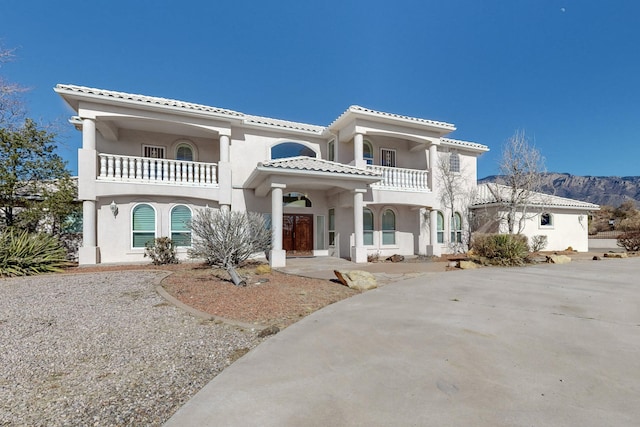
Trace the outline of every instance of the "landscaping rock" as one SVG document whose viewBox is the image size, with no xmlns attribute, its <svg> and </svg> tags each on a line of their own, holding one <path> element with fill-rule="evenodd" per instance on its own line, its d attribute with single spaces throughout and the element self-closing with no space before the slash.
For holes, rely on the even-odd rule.
<svg viewBox="0 0 640 427">
<path fill-rule="evenodd" d="M 404 256 L 396 254 L 395 254 L 385 259 L 388 261 L 395 262 L 393 263 L 405 261 L 404 260 Z"/>
<path fill-rule="evenodd" d="M 258 337 L 263 338 L 272 335 L 277 334 L 280 330 L 277 326 L 273 325 L 270 326 L 262 330 L 258 333 Z"/>
<path fill-rule="evenodd" d="M 374 276 L 369 272 L 358 270 L 347 271 L 343 270 L 334 270 L 334 273 L 340 282 L 344 285 L 357 290 L 368 290 L 377 288 L 377 282 Z"/>
<path fill-rule="evenodd" d="M 565 264 L 571 262 L 571 258 L 569 256 L 563 255 L 549 255 L 551 256 L 547 256 L 547 261 L 548 263 L 561 264 Z"/>
<path fill-rule="evenodd" d="M 458 265 L 460 269 L 475 269 L 479 267 L 480 266 L 476 263 L 472 261 L 464 260 L 460 260 Z"/>
<path fill-rule="evenodd" d="M 600 260 L 602 259 L 600 257 L 596 255 L 597 256 L 595 256 L 591 259 L 597 261 Z"/>
<path fill-rule="evenodd" d="M 628 258 L 628 257 L 627 253 L 606 253 L 605 252 L 604 257 L 611 258 Z"/>
</svg>

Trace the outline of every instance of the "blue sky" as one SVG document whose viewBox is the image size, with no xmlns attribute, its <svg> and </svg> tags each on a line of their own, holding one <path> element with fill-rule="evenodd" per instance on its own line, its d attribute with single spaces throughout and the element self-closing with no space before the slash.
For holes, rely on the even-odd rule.
<svg viewBox="0 0 640 427">
<path fill-rule="evenodd" d="M 640 2 L 633 0 L 347 0 L 199 1 L 119 0 L 67 1 L 0 0 L 0 41 L 5 48 L 16 48 L 16 61 L 0 67 L 0 74 L 9 80 L 31 88 L 27 98 L 31 118 L 61 122 L 60 151 L 74 172 L 81 135 L 65 122 L 72 113 L 52 90 L 58 82 L 176 99 L 232 109 L 251 114 L 327 126 L 350 105 L 454 123 L 458 128 L 450 137 L 487 144 L 492 150 L 479 159 L 479 178 L 496 173 L 502 144 L 517 130 L 523 130 L 546 159 L 547 170 L 582 175 L 640 175 Z"/>
</svg>

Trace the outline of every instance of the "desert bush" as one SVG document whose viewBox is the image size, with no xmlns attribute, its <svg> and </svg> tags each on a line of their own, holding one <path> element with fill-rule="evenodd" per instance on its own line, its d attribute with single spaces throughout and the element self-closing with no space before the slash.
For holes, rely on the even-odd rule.
<svg viewBox="0 0 640 427">
<path fill-rule="evenodd" d="M 271 246 L 271 231 L 267 227 L 264 216 L 259 213 L 217 210 L 207 208 L 199 211 L 191 221 L 191 226 L 193 238 L 192 247 L 189 251 L 189 258 L 202 258 L 210 265 L 225 268 L 236 285 L 243 285 L 244 281 L 240 278 L 235 269 L 240 263 L 246 260 L 253 254 L 269 250 Z"/>
<path fill-rule="evenodd" d="M 530 242 L 529 247 L 532 252 L 536 252 L 541 251 L 545 249 L 548 243 L 548 239 L 546 235 L 534 235 L 536 236 L 532 236 Z"/>
<path fill-rule="evenodd" d="M 474 234 L 472 242 L 472 247 L 473 251 L 486 262 L 490 264 L 507 266 L 522 265 L 527 261 L 529 252 L 526 236 L 518 234 Z"/>
<path fill-rule="evenodd" d="M 640 231 L 629 231 L 620 235 L 617 240 L 617 245 L 623 248 L 627 251 L 634 252 L 640 250 Z"/>
<path fill-rule="evenodd" d="M 66 251 L 60 244 L 57 238 L 43 233 L 29 233 L 25 230 L 5 229 L 0 236 L 0 276 L 22 276 L 61 271 L 69 263 L 66 259 Z"/>
<path fill-rule="evenodd" d="M 144 257 L 150 257 L 154 265 L 177 264 L 178 262 L 174 242 L 168 237 L 161 237 L 153 239 L 153 242 L 148 242 L 145 246 L 145 250 Z"/>
</svg>

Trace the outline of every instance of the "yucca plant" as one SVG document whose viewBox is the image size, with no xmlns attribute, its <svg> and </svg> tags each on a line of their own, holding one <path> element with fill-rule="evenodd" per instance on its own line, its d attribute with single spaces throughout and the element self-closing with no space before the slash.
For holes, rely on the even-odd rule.
<svg viewBox="0 0 640 427">
<path fill-rule="evenodd" d="M 9 229 L 5 229 L 0 236 L 0 276 L 22 276 L 61 271 L 63 267 L 68 266 L 70 262 L 66 261 L 66 251 L 55 237 L 40 233 L 29 233 L 25 231 Z"/>
</svg>

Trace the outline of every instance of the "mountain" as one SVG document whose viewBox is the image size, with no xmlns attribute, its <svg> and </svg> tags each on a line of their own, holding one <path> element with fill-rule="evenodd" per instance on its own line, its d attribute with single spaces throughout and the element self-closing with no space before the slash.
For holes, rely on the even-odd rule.
<svg viewBox="0 0 640 427">
<path fill-rule="evenodd" d="M 542 192 L 562 197 L 565 197 L 601 205 L 610 205 L 615 207 L 620 206 L 624 201 L 633 200 L 639 208 L 640 206 L 640 176 L 620 177 L 610 177 L 578 176 L 565 173 L 545 173 L 543 177 Z M 501 175 L 492 175 L 479 180 L 479 183 L 494 182 L 502 183 Z"/>
</svg>

